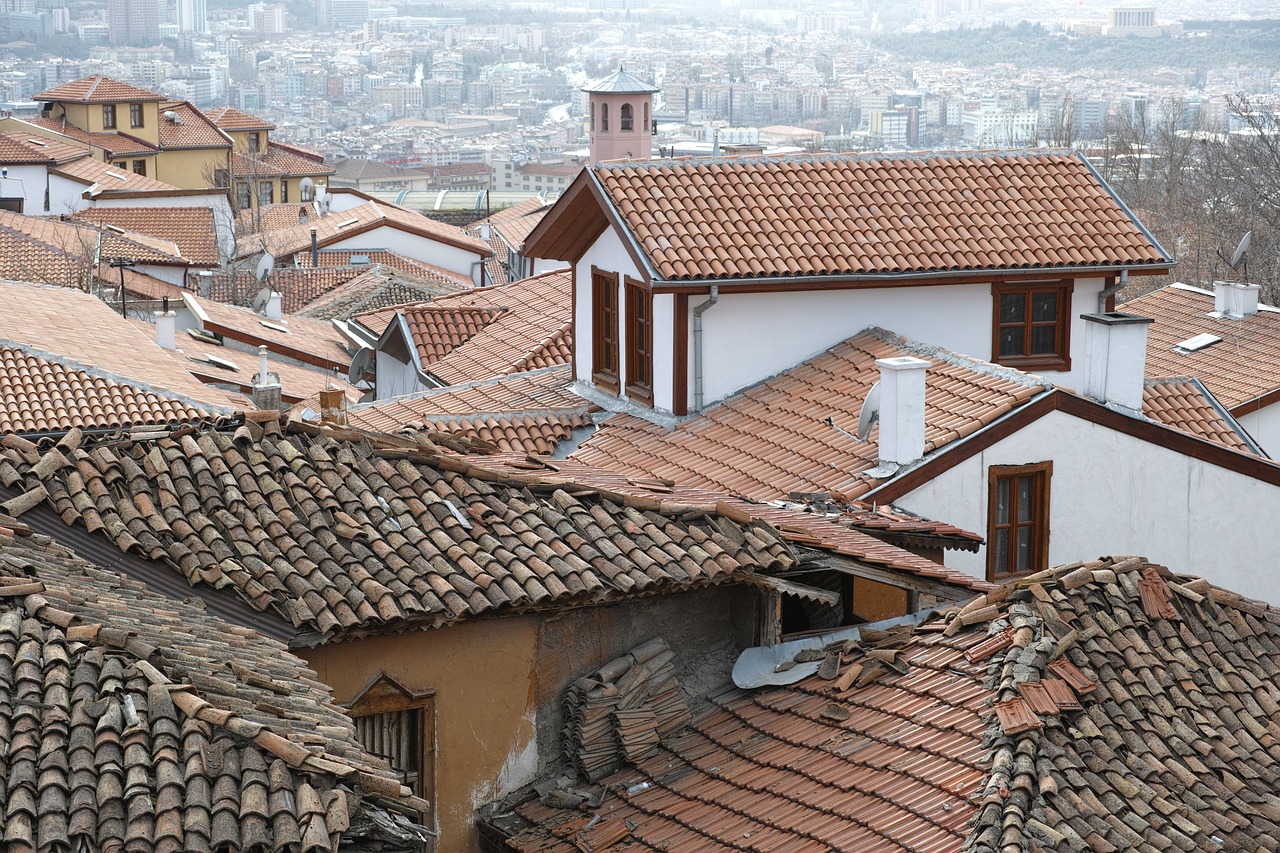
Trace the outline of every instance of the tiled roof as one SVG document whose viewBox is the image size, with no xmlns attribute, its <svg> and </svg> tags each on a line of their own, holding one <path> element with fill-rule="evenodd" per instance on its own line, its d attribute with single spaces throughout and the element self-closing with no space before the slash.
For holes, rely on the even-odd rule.
<svg viewBox="0 0 1280 853">
<path fill-rule="evenodd" d="M 280 853 L 305 848 L 320 853 L 345 848 L 411 847 L 413 834 L 380 838 L 369 823 L 396 826 L 385 805 L 389 802 L 415 817 L 423 802 L 410 796 L 384 762 L 362 751 L 352 725 L 307 665 L 279 643 L 207 615 L 197 602 L 165 599 L 38 536 L 16 538 L 6 529 L 0 532 L 0 666 L 5 700 L 0 709 L 5 746 L 0 772 L 6 808 L 3 825 L 6 846 L 15 850 L 129 850 Z"/>
<path fill-rule="evenodd" d="M 220 148 L 231 148 L 231 143 L 203 113 L 187 101 L 168 101 L 160 105 L 159 136 L 161 149 Z M 171 121 L 166 114 L 171 112 L 175 114 L 177 121 Z M 197 178 L 205 179 L 203 175 Z"/>
<path fill-rule="evenodd" d="M 265 344 L 273 352 L 323 367 L 345 370 L 349 367 L 351 357 L 343 340 L 330 323 L 287 314 L 280 320 L 269 320 L 251 310 L 193 296 L 188 293 L 183 297 L 204 315 L 202 322 L 205 330 L 254 346 Z"/>
<path fill-rule="evenodd" d="M 659 276 L 668 280 L 877 275 L 995 269 L 1039 269 L 1172 263 L 1082 158 L 1057 154 L 986 154 L 921 157 L 842 156 L 779 160 L 757 158 L 728 162 L 698 160 L 598 165 L 593 175 Z"/>
<path fill-rule="evenodd" d="M 866 474 L 877 465 L 878 425 L 864 443 L 852 436 L 861 406 L 879 373 L 875 360 L 912 354 L 933 362 L 926 371 L 925 454 L 971 434 L 1045 390 L 1040 381 L 1019 372 L 902 339 L 883 330 L 871 329 L 677 424 L 669 430 L 630 414 L 614 415 L 572 455 L 582 461 L 767 500 L 783 498 L 793 491 L 825 491 L 842 498 L 855 498 L 876 484 Z"/>
<path fill-rule="evenodd" d="M 250 154 L 238 152 L 232 154 L 232 177 L 295 177 L 329 175 L 333 173 L 333 169 L 325 164 L 319 156 L 308 156 L 290 147 L 270 142 L 266 151 L 258 154 Z"/>
<path fill-rule="evenodd" d="M 1208 315 L 1214 310 L 1214 298 L 1211 292 L 1175 283 L 1123 304 L 1124 311 L 1154 318 L 1148 329 L 1146 376 L 1192 376 L 1201 380 L 1217 399 L 1230 409 L 1280 388 L 1280 349 L 1274 343 L 1280 339 L 1280 310 L 1268 307 L 1245 319 L 1216 318 Z M 1210 334 L 1222 340 L 1193 352 L 1183 353 L 1174 350 L 1173 346 L 1201 334 Z"/>
<path fill-rule="evenodd" d="M 265 120 L 230 106 L 224 106 L 205 112 L 206 117 L 220 128 L 227 131 L 274 130 L 275 126 Z"/>
<path fill-rule="evenodd" d="M 488 256 L 492 252 L 483 242 L 467 236 L 462 230 L 393 205 L 377 202 L 367 202 L 355 207 L 288 227 L 243 237 L 237 242 L 236 257 L 242 257 L 259 254 L 265 248 L 279 259 L 295 254 L 306 254 L 311 247 L 311 229 L 316 229 L 318 244 L 323 247 L 329 243 L 347 239 L 348 235 L 373 227 L 387 226 Z"/>
<path fill-rule="evenodd" d="M 77 179 L 88 185 L 98 184 L 97 193 L 108 194 L 114 192 L 152 192 L 163 193 L 173 191 L 175 187 L 152 178 L 117 168 L 109 164 L 90 158 L 85 158 L 59 165 L 56 169 L 58 173 Z"/>
<path fill-rule="evenodd" d="M 451 274 L 404 272 L 380 263 L 375 263 L 369 266 L 353 268 L 364 272 L 318 296 L 297 310 L 298 315 L 315 319 L 346 319 L 354 315 L 381 308 L 430 300 L 468 289 L 471 282 L 464 284 Z"/>
<path fill-rule="evenodd" d="M 659 92 L 658 88 L 620 69 L 600 79 L 590 82 L 581 91 L 592 93 L 617 94 L 647 94 Z"/>
<path fill-rule="evenodd" d="M 58 360 L 68 367 L 203 408 L 207 405 L 226 409 L 231 403 L 226 395 L 197 381 L 176 358 L 98 299 L 86 293 L 65 287 L 31 285 L 0 281 L 0 341 L 6 346 L 22 348 L 29 353 Z"/>
<path fill-rule="evenodd" d="M 486 269 L 492 284 L 505 284 L 511 282 L 508 265 L 511 252 L 521 250 L 525 239 L 551 208 L 547 203 L 537 197 L 527 199 L 493 214 L 485 220 L 474 223 L 466 229 L 468 233 L 481 239 L 482 229 L 485 224 L 489 225 L 490 231 L 487 241 L 494 251 L 494 257 L 486 262 Z"/>
<path fill-rule="evenodd" d="M 345 267 L 310 269 L 300 269 L 289 267 L 273 269 L 267 284 L 281 295 L 283 313 L 292 314 L 312 300 L 344 284 L 360 274 L 360 269 Z M 265 284 L 259 283 L 253 269 L 243 269 L 231 273 L 215 272 L 209 277 L 211 299 L 232 305 L 249 306 Z"/>
<path fill-rule="evenodd" d="M 349 266 L 352 256 L 364 256 L 369 258 L 372 264 L 378 264 L 404 272 L 422 275 L 439 275 L 454 279 L 466 287 L 472 287 L 470 279 L 448 270 L 387 250 L 339 249 L 320 249 L 318 253 L 318 267 Z M 310 252 L 302 252 L 296 256 L 295 261 L 300 268 L 308 268 L 312 266 Z"/>
<path fill-rule="evenodd" d="M 59 101 L 83 103 L 106 103 L 130 101 L 164 101 L 163 95 L 99 74 L 62 84 L 33 95 L 32 99 L 36 101 L 49 102 Z"/>
<path fill-rule="evenodd" d="M 305 214 L 309 221 L 320 218 L 313 202 L 291 202 L 289 203 L 277 203 L 238 211 L 238 227 L 245 232 L 263 232 L 295 227 L 300 223 L 299 216 Z"/>
<path fill-rule="evenodd" d="M 75 217 L 88 222 L 113 226 L 132 232 L 149 235 L 171 242 L 176 245 L 184 259 L 196 266 L 216 266 L 219 262 L 217 240 L 212 209 L 204 207 L 170 208 L 140 207 L 100 207 L 95 206 L 78 211 Z"/>
<path fill-rule="evenodd" d="M 61 252 L 87 260 L 96 256 L 105 261 L 124 258 L 144 263 L 186 266 L 186 261 L 180 257 L 178 247 L 171 242 L 144 234 L 123 231 L 110 226 L 100 229 L 77 221 L 65 221 L 57 217 L 36 217 L 0 210 L 0 227 L 14 233 L 28 236 L 33 241 Z"/>
<path fill-rule="evenodd" d="M 97 132 L 93 133 L 80 129 L 62 117 L 33 116 L 22 120 L 28 123 L 57 133 L 71 140 L 104 149 L 110 156 L 145 156 L 155 154 L 158 149 L 153 145 L 145 141 L 127 134 L 116 132 Z"/>
<path fill-rule="evenodd" d="M 120 547 L 172 566 L 193 583 L 228 587 L 260 610 L 275 610 L 298 628 L 325 633 L 375 631 L 391 626 L 444 624 L 491 612 L 520 611 L 567 602 L 590 603 L 738 580 L 757 569 L 788 569 L 796 560 L 770 527 L 711 517 L 692 520 L 582 488 L 566 491 L 553 478 L 527 477 L 516 487 L 511 476 L 436 452 L 415 440 L 397 439 L 402 446 L 344 441 L 294 430 L 286 435 L 275 420 L 260 426 L 252 421 L 233 431 L 214 431 L 144 442 L 118 441 L 80 449 L 54 448 L 44 454 L 8 446 L 0 451 L 0 483 L 26 492 L 38 486 L 66 522 L 100 530 Z"/>
<path fill-rule="evenodd" d="M 542 274 L 510 285 L 474 289 L 437 299 L 430 303 L 387 309 L 356 316 L 355 320 L 379 336 L 397 312 L 405 315 L 420 352 L 436 357 L 429 364 L 424 360 L 423 368 L 448 386 L 534 369 L 569 363 L 572 353 L 570 292 L 572 275 L 566 270 Z M 476 310 L 488 312 L 490 318 L 481 331 L 475 328 Z"/>
<path fill-rule="evenodd" d="M 1146 379 L 1143 397 L 1143 414 L 1163 424 L 1236 450 L 1259 455 L 1257 447 L 1244 430 L 1217 402 L 1198 379 L 1184 378 Z"/>
<path fill-rule="evenodd" d="M 100 374 L 96 374 L 14 347 L 0 347 L 0 398 L 5 402 L 0 408 L 0 433 L 26 434 L 64 430 L 74 427 L 90 429 L 158 424 L 177 425 L 197 421 L 209 415 L 203 410 Z"/>
<path fill-rule="evenodd" d="M 7 133 L 0 133 L 0 163 L 9 164 L 37 164 L 48 163 L 52 161 L 53 157 L 39 146 L 30 144 L 25 136 Z"/>
<path fill-rule="evenodd" d="M 19 130 L 10 130 L 0 134 L 11 143 L 27 148 L 40 155 L 43 159 L 35 162 L 51 162 L 59 164 L 91 156 L 90 152 L 83 145 Z"/>
<path fill-rule="evenodd" d="M 1134 558 L 1114 558 L 1067 566 L 1019 581 L 926 623 L 905 641 L 891 631 L 834 647 L 827 670 L 791 686 L 719 695 L 714 706 L 644 759 L 594 785 L 572 785 L 569 802 L 604 795 L 575 809 L 554 792 L 517 807 L 518 820 L 494 820 L 515 834 L 507 846 L 516 851 L 763 850 L 1076 851 L 1270 849 L 1280 846 L 1280 815 L 1268 791 L 1280 767 L 1266 730 L 1280 695 L 1280 617 L 1268 606 Z"/>
</svg>

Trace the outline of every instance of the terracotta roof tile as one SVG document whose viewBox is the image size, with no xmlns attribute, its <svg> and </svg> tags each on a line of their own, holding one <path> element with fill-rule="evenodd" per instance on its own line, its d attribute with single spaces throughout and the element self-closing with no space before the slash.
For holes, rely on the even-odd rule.
<svg viewBox="0 0 1280 853">
<path fill-rule="evenodd" d="M 633 415 L 617 414 L 602 423 L 601 428 L 572 454 L 575 459 L 624 471 L 668 478 L 684 484 L 718 489 L 760 500 L 784 499 L 792 491 L 824 491 L 840 498 L 855 498 L 877 484 L 866 473 L 877 466 L 877 426 L 865 443 L 851 436 L 870 387 L 880 378 L 875 360 L 912 354 L 933 361 L 926 373 L 926 454 L 971 434 L 1032 399 L 1047 387 L 1032 376 L 908 341 L 876 328 L 858 335 L 797 366 L 729 398 L 668 430 Z"/>
<path fill-rule="evenodd" d="M 256 154 L 236 152 L 232 155 L 232 177 L 241 176 L 272 177 L 299 177 L 329 175 L 335 170 L 325 164 L 322 156 L 305 154 L 299 149 L 270 141 L 266 151 Z"/>
<path fill-rule="evenodd" d="M 11 130 L 0 133 L 0 135 L 10 142 L 31 150 L 44 158 L 40 161 L 58 164 L 91 156 L 90 152 L 82 145 L 21 130 Z"/>
<path fill-rule="evenodd" d="M 667 280 L 796 276 L 848 276 L 991 269 L 1170 264 L 1170 259 L 1144 232 L 1082 158 L 1056 154 L 978 154 L 938 156 L 833 156 L 779 160 L 751 159 L 728 162 L 698 160 L 599 164 L 593 175 L 659 276 Z"/>
<path fill-rule="evenodd" d="M 378 262 L 370 265 L 351 268 L 360 273 L 353 278 L 313 298 L 297 310 L 298 315 L 315 319 L 346 319 L 360 313 L 385 307 L 425 301 L 449 295 L 471 287 L 471 282 L 461 282 L 457 276 L 440 271 L 405 272 Z"/>
<path fill-rule="evenodd" d="M 1230 410 L 1280 387 L 1280 349 L 1274 345 L 1280 337 L 1280 310 L 1266 306 L 1253 316 L 1242 319 L 1209 317 L 1214 308 L 1214 298 L 1211 292 L 1175 283 L 1123 304 L 1124 311 L 1154 318 L 1155 322 L 1149 326 L 1146 367 L 1147 376 L 1189 376 L 1197 378 Z M 1192 352 L 1176 352 L 1173 346 L 1201 334 L 1208 334 L 1222 340 Z"/>
<path fill-rule="evenodd" d="M 160 105 L 159 136 L 161 149 L 231 148 L 231 141 L 219 131 L 218 127 L 193 105 L 186 101 L 166 101 Z M 169 119 L 168 113 L 173 114 L 177 121 Z"/>
<path fill-rule="evenodd" d="M 29 434 L 65 430 L 75 427 L 94 429 L 158 424 L 174 426 L 197 421 L 209 416 L 207 411 L 98 373 L 93 373 L 14 347 L 0 347 L 0 396 L 6 403 L 0 410 L 0 433 Z"/>
<path fill-rule="evenodd" d="M 0 163 L 8 164 L 40 164 L 53 162 L 53 157 L 40 145 L 34 145 L 29 142 L 26 135 L 7 133 L 0 133 Z"/>
<path fill-rule="evenodd" d="M 208 119 L 221 129 L 231 131 L 243 131 L 258 130 L 269 131 L 275 129 L 275 125 L 260 118 L 230 106 L 225 106 L 216 108 L 205 113 Z"/>
<path fill-rule="evenodd" d="M 304 663 L 281 644 L 208 615 L 197 603 L 165 599 L 38 536 L 14 538 L 8 528 L 0 532 L 0 559 L 5 567 L 0 584 L 0 663 L 6 700 L 0 707 L 0 726 L 5 732 L 6 844 L 31 851 L 64 848 L 287 852 L 304 836 L 315 853 L 338 850 L 338 842 L 409 847 L 416 838 L 404 830 L 382 839 L 370 823 L 396 827 L 395 810 L 415 815 L 424 804 L 410 795 L 384 761 L 362 751 L 352 725 Z M 391 795 L 384 801 L 361 792 L 378 790 Z M 347 841 L 348 827 L 360 838 Z"/>
<path fill-rule="evenodd" d="M 215 266 L 220 263 L 212 209 L 202 207 L 176 208 L 132 207 L 89 207 L 76 213 L 76 218 L 89 223 L 114 226 L 129 232 L 144 234 L 172 242 L 185 260 L 196 266 Z"/>
<path fill-rule="evenodd" d="M 70 162 L 61 164 L 55 169 L 58 173 L 72 177 L 88 185 L 97 184 L 97 193 L 108 195 L 113 192 L 148 192 L 165 193 L 174 190 L 173 186 L 146 176 L 116 168 L 110 164 L 98 161 L 92 158 L 84 158 Z"/>
<path fill-rule="evenodd" d="M 473 289 L 438 298 L 429 303 L 381 309 L 352 318 L 374 335 L 379 337 L 397 314 L 404 315 L 423 359 L 422 368 L 448 386 L 568 363 L 572 356 L 571 274 L 563 269 L 507 285 Z"/>
<path fill-rule="evenodd" d="M 992 852 L 1015 850 L 1264 849 L 1280 846 L 1280 811 L 1259 794 L 1280 771 L 1267 728 L 1280 694 L 1280 671 L 1273 654 L 1280 645 L 1280 620 L 1270 607 L 1136 558 L 1107 558 L 1043 572 L 946 612 L 906 636 L 894 631 L 837 646 L 831 676 L 809 675 L 793 685 L 723 694 L 687 728 L 663 738 L 657 751 L 598 781 L 567 786 L 585 797 L 604 796 L 574 809 L 557 803 L 556 791 L 516 806 L 516 818 L 494 818 L 487 827 L 508 836 L 507 848 L 524 853 L 573 853 L 590 840 L 589 827 L 610 826 L 596 850 L 915 850 Z M 1152 616 L 1144 603 L 1144 587 L 1159 588 L 1168 608 Z M 1212 661 L 1230 661 L 1227 675 Z"/>
<path fill-rule="evenodd" d="M 1143 398 L 1143 414 L 1160 423 L 1239 451 L 1259 455 L 1257 447 L 1241 425 L 1221 407 L 1199 380 L 1186 378 L 1148 379 L 1145 384 Z"/>
<path fill-rule="evenodd" d="M 741 579 L 746 572 L 791 568 L 796 559 L 771 528 L 714 517 L 689 520 L 616 496 L 576 487 L 570 493 L 553 479 L 536 474 L 520 477 L 434 452 L 416 441 L 400 439 L 396 443 L 340 440 L 298 426 L 285 433 L 276 421 L 141 442 L 127 441 L 50 449 L 44 458 L 31 448 L 8 445 L 0 450 L 0 482 L 26 492 L 41 484 L 50 505 L 69 523 L 99 528 L 118 545 L 174 567 L 192 583 L 229 587 L 257 609 L 278 611 L 295 627 L 327 634 L 376 630 L 389 625 L 440 625 L 491 612 L 518 611 L 566 602 L 603 602 L 643 593 L 694 588 Z M 235 481 L 235 492 L 253 511 L 226 512 L 227 485 L 214 476 Z"/>
<path fill-rule="evenodd" d="M 325 368 L 347 371 L 351 357 L 346 343 L 330 323 L 287 314 L 278 321 L 269 320 L 251 310 L 197 297 L 187 292 L 183 298 L 202 315 L 202 325 L 205 330 L 252 346 L 267 345 L 271 352 Z"/>
<path fill-rule="evenodd" d="M 130 101 L 163 101 L 165 96 L 100 74 L 90 76 L 56 86 L 31 96 L 33 100 L 47 102 L 61 101 L 83 103 L 106 103 Z"/>
</svg>

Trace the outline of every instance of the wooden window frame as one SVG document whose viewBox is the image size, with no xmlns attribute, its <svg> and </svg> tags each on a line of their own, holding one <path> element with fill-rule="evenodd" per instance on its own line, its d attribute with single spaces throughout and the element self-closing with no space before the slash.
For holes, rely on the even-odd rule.
<svg viewBox="0 0 1280 853">
<path fill-rule="evenodd" d="M 1022 465 L 992 465 L 988 470 L 987 579 L 993 583 L 1043 570 L 1048 568 L 1050 529 L 1050 509 L 1052 461 Z M 1032 494 L 1033 504 L 1029 520 L 1021 523 L 1017 522 L 1016 480 L 1032 476 Z M 1019 571 L 1014 568 L 1016 557 L 1016 532 L 1020 526 L 1031 527 L 1030 569 Z M 998 483 L 1002 481 L 1010 481 L 1010 507 L 1008 524 L 997 524 Z M 998 567 L 996 541 L 1001 530 L 1009 531 L 1009 562 L 1004 568 Z"/>
<path fill-rule="evenodd" d="M 116 106 L 113 104 L 104 104 L 102 107 L 102 122 L 104 130 L 113 130 L 117 128 L 117 123 Z"/>
<path fill-rule="evenodd" d="M 992 328 L 992 362 L 1020 369 L 1066 371 L 1071 369 L 1070 346 L 1070 334 L 1072 318 L 1071 299 L 1074 288 L 1073 278 L 1050 281 L 1003 283 L 992 284 L 993 319 Z M 1055 324 L 1055 352 L 1050 354 L 1028 354 L 1031 348 L 1031 333 L 1035 325 L 1031 313 L 1031 298 L 1034 293 L 1055 292 L 1058 296 L 1058 309 Z M 1012 294 L 1021 294 L 1026 301 L 1022 326 L 1024 330 L 1024 354 L 1000 355 L 1001 329 L 1001 304 L 1004 297 Z"/>
<path fill-rule="evenodd" d="M 653 294 L 642 282 L 626 276 L 624 280 L 626 331 L 626 395 L 631 399 L 649 407 L 654 405 Z"/>
<path fill-rule="evenodd" d="M 145 120 L 144 105 L 141 103 L 130 103 L 130 128 L 143 128 Z"/>
<path fill-rule="evenodd" d="M 258 153 L 260 150 L 260 137 L 259 132 L 247 132 L 247 148 L 250 153 Z"/>
<path fill-rule="evenodd" d="M 132 169 L 133 173 L 146 177 L 146 161 L 141 159 L 132 161 Z"/>
<path fill-rule="evenodd" d="M 349 702 L 343 706 L 354 721 L 382 714 L 410 712 L 417 711 L 421 713 L 421 725 L 419 733 L 418 782 L 412 793 L 431 803 L 432 813 L 422 817 L 429 828 L 435 829 L 437 752 L 436 735 L 437 727 L 435 697 L 435 690 L 411 691 L 390 675 L 381 671 L 374 675 L 362 690 Z M 357 740 L 360 735 L 360 726 L 357 722 Z M 402 768 L 396 768 L 400 772 L 407 772 Z M 373 752 L 370 747 L 364 746 L 368 751 Z"/>
<path fill-rule="evenodd" d="M 620 303 L 618 274 L 593 266 L 591 270 L 592 302 L 592 382 L 598 388 L 612 394 L 618 395 L 620 388 L 621 353 L 619 343 L 619 325 Z"/>
</svg>

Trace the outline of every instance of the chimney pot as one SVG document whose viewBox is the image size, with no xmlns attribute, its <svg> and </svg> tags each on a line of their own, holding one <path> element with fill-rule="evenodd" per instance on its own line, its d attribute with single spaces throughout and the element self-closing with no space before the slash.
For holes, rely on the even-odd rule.
<svg viewBox="0 0 1280 853">
<path fill-rule="evenodd" d="M 279 292 L 271 291 L 266 307 L 265 312 L 266 318 L 273 321 L 278 321 L 282 320 L 282 296 Z"/>
<path fill-rule="evenodd" d="M 159 311 L 153 312 L 156 328 L 156 342 L 160 347 L 170 350 L 176 350 L 176 312 L 170 311 Z"/>
<path fill-rule="evenodd" d="M 923 458 L 925 443 L 925 372 L 932 362 L 909 355 L 876 360 L 876 364 L 880 369 L 879 400 L 879 465 L 883 468 L 900 467 Z"/>
<path fill-rule="evenodd" d="M 1258 312 L 1260 286 L 1243 282 L 1214 281 L 1214 312 L 1222 317 L 1233 319 L 1242 319 L 1252 316 Z"/>
<path fill-rule="evenodd" d="M 1144 382 L 1148 327 L 1154 319 L 1121 312 L 1082 315 L 1086 330 L 1084 391 L 1086 395 L 1110 407 L 1136 414 L 1141 413 Z"/>
</svg>

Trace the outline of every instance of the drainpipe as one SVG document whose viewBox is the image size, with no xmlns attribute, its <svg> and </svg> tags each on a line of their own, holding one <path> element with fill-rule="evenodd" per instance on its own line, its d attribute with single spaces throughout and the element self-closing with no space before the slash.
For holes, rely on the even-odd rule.
<svg viewBox="0 0 1280 853">
<path fill-rule="evenodd" d="M 1104 288 L 1098 295 L 1098 313 L 1105 313 L 1107 310 L 1107 300 L 1126 286 L 1128 278 L 1128 269 L 1120 271 L 1119 279 L 1117 283 L 1108 288 Z"/>
<path fill-rule="evenodd" d="M 694 382 L 695 410 L 701 411 L 703 407 L 703 324 L 702 315 L 718 302 L 718 285 L 711 285 L 709 299 L 694 307 Z"/>
<path fill-rule="evenodd" d="M 311 254 L 311 262 L 312 268 L 318 268 L 318 237 L 316 228 L 312 227 L 310 230 Z"/>
</svg>

